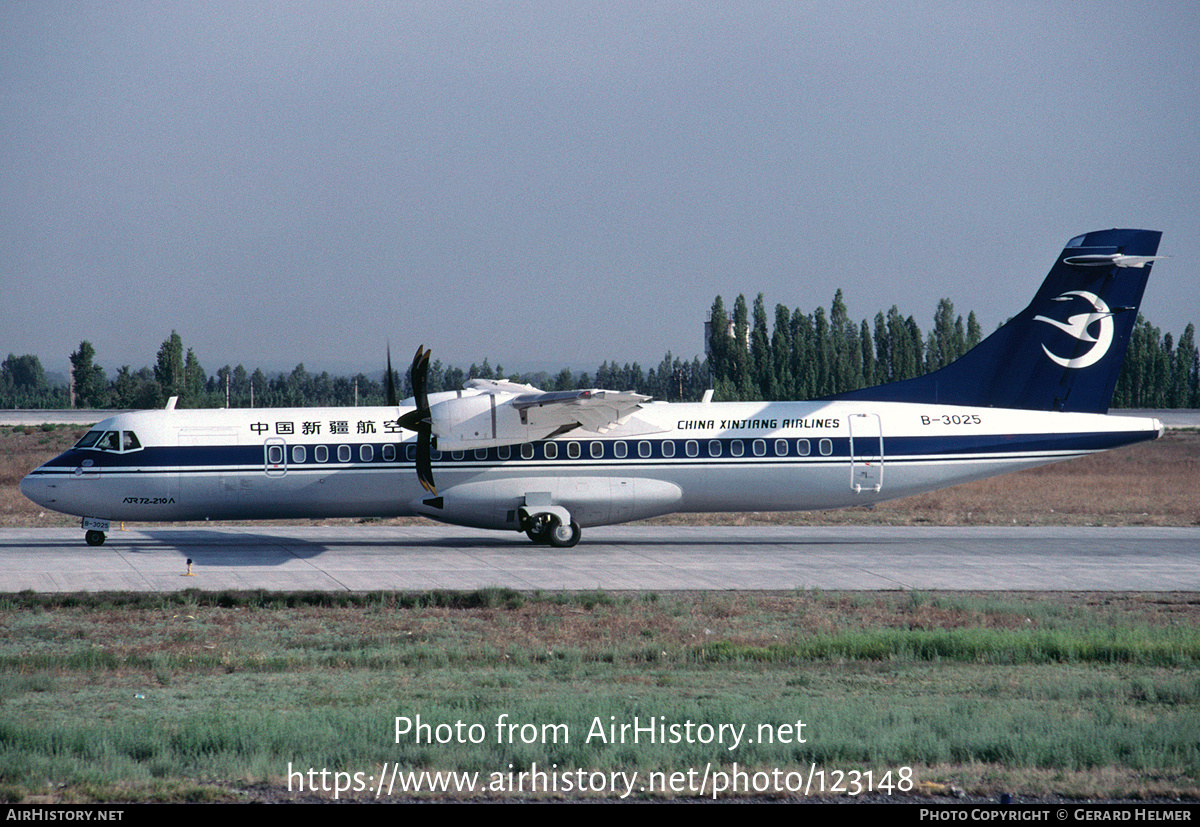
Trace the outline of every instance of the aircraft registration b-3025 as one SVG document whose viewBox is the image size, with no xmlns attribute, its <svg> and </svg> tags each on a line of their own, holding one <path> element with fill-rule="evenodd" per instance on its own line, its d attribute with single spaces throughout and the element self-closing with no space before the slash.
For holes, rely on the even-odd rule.
<svg viewBox="0 0 1200 827">
<path fill-rule="evenodd" d="M 419 348 L 412 369 L 414 398 L 396 404 L 390 382 L 388 407 L 188 410 L 167 409 L 117 414 L 98 423 L 71 449 L 31 472 L 20 484 L 24 495 L 47 508 L 81 516 L 88 544 L 101 545 L 112 520 L 147 521 L 422 516 L 460 525 L 525 532 L 533 541 L 566 548 L 579 542 L 582 527 L 625 522 L 675 512 L 806 510 L 865 505 L 1156 438 L 1164 430 L 1159 419 L 1106 416 L 1161 232 L 1113 229 L 1071 238 L 1029 306 L 960 359 L 925 376 L 805 402 L 712 402 L 662 403 L 639 394 L 595 389 L 553 393 L 502 381 L 471 380 L 462 391 L 428 394 L 425 386 L 430 353 Z"/>
</svg>

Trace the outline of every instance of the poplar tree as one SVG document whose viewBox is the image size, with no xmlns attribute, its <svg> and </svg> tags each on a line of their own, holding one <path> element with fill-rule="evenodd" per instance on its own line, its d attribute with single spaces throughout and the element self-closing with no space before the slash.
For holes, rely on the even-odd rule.
<svg viewBox="0 0 1200 827">
<path fill-rule="evenodd" d="M 184 354 L 181 338 L 177 332 L 173 330 L 169 338 L 163 342 L 159 349 L 154 371 L 155 379 L 159 384 L 165 397 L 181 396 L 184 374 Z"/>
<path fill-rule="evenodd" d="M 76 408 L 101 408 L 107 404 L 107 383 L 104 371 L 100 366 L 94 364 L 95 348 L 87 341 L 83 341 L 70 358 L 74 386 L 75 404 Z"/>
</svg>

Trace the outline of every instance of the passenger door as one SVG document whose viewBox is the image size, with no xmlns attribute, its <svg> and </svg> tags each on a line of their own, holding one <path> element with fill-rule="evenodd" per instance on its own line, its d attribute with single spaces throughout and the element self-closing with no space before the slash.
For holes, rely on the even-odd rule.
<svg viewBox="0 0 1200 827">
<path fill-rule="evenodd" d="M 851 487 L 855 492 L 879 492 L 882 488 L 884 457 L 884 449 L 881 420 L 879 414 L 851 414 L 849 418 Z"/>
</svg>

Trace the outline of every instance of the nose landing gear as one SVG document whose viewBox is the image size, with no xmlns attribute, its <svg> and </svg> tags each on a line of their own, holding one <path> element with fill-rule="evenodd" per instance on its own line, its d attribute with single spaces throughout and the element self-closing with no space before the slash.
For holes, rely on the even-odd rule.
<svg viewBox="0 0 1200 827">
<path fill-rule="evenodd" d="M 81 521 L 82 527 L 85 531 L 85 540 L 88 545 L 93 547 L 102 545 L 105 541 L 106 533 L 110 528 L 110 521 L 106 519 L 95 518 L 91 517 L 83 517 Z"/>
</svg>

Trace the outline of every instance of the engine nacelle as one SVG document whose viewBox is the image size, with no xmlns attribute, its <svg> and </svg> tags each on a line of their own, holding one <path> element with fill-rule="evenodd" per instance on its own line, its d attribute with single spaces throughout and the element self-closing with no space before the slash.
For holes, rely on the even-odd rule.
<svg viewBox="0 0 1200 827">
<path fill-rule="evenodd" d="M 430 408 L 432 433 L 437 437 L 439 450 L 465 450 L 523 443 L 545 438 L 551 429 L 523 424 L 521 413 L 511 405 L 513 395 L 488 393 L 458 397 L 434 404 Z"/>
<path fill-rule="evenodd" d="M 452 486 L 435 497 L 427 497 L 412 501 L 412 507 L 418 513 L 444 522 L 482 528 L 522 530 L 519 512 L 565 514 L 583 527 L 633 521 L 676 511 L 682 501 L 682 490 L 675 484 L 655 479 L 608 477 L 532 477 L 523 479 L 484 480 Z"/>
</svg>

